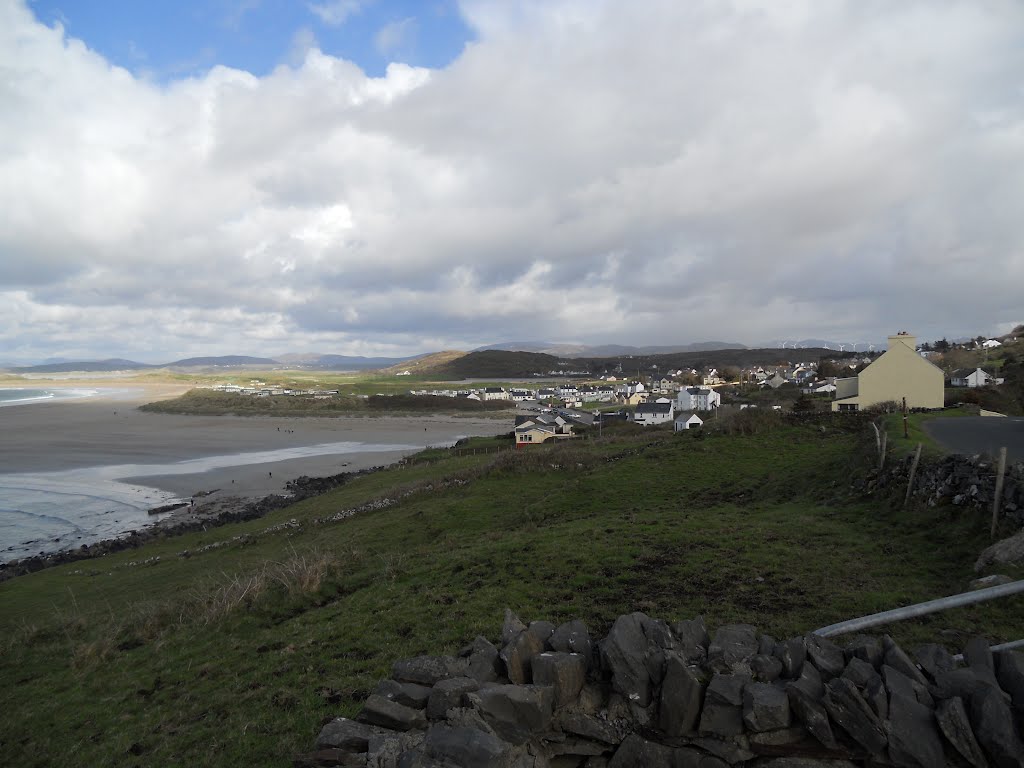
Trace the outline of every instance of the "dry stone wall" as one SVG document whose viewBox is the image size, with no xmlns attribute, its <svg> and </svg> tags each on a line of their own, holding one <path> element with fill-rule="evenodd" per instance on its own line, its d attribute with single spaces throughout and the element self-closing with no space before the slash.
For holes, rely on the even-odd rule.
<svg viewBox="0 0 1024 768">
<path fill-rule="evenodd" d="M 909 655 L 888 636 L 855 636 L 839 644 L 814 635 L 778 641 L 745 624 L 726 625 L 709 634 L 701 618 L 670 624 L 638 612 L 618 617 L 604 639 L 596 643 L 582 622 L 524 624 L 507 611 L 499 647 L 480 636 L 453 658 L 424 656 L 395 662 L 390 678 L 380 683 L 356 719 L 337 718 L 323 726 L 312 752 L 294 759 L 295 767 L 352 766 L 375 768 L 847 768 L 858 766 L 1018 768 L 1024 764 L 1024 654 L 1005 652 L 994 656 L 983 637 L 970 641 L 960 663 L 941 645 L 925 645 Z"/>
</svg>

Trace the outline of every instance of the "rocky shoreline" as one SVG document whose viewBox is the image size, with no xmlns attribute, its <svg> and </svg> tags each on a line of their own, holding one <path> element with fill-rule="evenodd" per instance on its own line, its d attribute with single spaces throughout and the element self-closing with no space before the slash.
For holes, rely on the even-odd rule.
<svg viewBox="0 0 1024 768">
<path fill-rule="evenodd" d="M 385 467 L 373 467 L 324 477 L 302 476 L 285 484 L 286 494 L 271 494 L 255 500 L 236 496 L 226 496 L 188 504 L 174 505 L 172 509 L 156 508 L 156 513 L 167 512 L 166 516 L 147 527 L 129 532 L 121 536 L 67 550 L 32 556 L 0 564 L 0 582 L 58 565 L 100 557 L 142 546 L 152 541 L 262 517 L 270 512 L 327 492 L 343 485 L 355 477 L 379 471 Z"/>
</svg>

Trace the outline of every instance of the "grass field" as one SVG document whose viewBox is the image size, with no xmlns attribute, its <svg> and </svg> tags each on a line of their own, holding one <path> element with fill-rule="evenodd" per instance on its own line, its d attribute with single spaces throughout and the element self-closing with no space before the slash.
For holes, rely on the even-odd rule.
<svg viewBox="0 0 1024 768">
<path fill-rule="evenodd" d="M 617 615 L 637 609 L 668 620 L 704 615 L 710 627 L 742 620 L 782 638 L 839 620 L 964 590 L 978 552 L 988 543 L 986 518 L 950 508 L 898 510 L 898 503 L 852 496 L 849 482 L 873 460 L 873 436 L 829 426 L 790 426 L 765 413 L 753 427 L 730 435 L 608 430 L 604 439 L 524 450 L 460 455 L 437 450 L 406 466 L 360 477 L 339 489 L 250 522 L 156 542 L 141 549 L 55 568 L 0 584 L 0 682 L 5 695 L 0 740 L 7 765 L 283 765 L 293 753 L 308 750 L 323 718 L 352 714 L 395 659 L 422 653 L 452 653 L 479 633 L 496 640 L 506 605 L 528 620 L 581 618 L 600 635 Z M 938 641 L 953 645 L 978 632 L 996 641 L 1024 637 L 1024 611 L 1011 599 L 895 625 L 888 630 L 903 643 Z M 499 442 L 481 439 L 469 445 L 491 449 Z"/>
</svg>

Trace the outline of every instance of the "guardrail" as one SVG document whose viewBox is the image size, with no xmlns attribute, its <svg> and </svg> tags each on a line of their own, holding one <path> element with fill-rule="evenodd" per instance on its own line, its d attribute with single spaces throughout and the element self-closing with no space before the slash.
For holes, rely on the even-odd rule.
<svg viewBox="0 0 1024 768">
<path fill-rule="evenodd" d="M 829 637 L 845 634 L 953 608 L 971 605 L 1003 597 L 1024 593 L 1024 579 L 1013 582 L 894 609 L 833 624 L 814 630 L 812 634 Z M 991 647 L 993 652 L 1024 646 L 1024 639 Z"/>
</svg>

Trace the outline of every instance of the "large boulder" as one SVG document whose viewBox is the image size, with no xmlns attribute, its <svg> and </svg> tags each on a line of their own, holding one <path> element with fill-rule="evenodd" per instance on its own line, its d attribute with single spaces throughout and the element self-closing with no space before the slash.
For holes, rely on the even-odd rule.
<svg viewBox="0 0 1024 768">
<path fill-rule="evenodd" d="M 752 625 L 746 624 L 723 625 L 717 629 L 708 648 L 708 663 L 714 665 L 717 671 L 727 671 L 732 665 L 741 662 L 758 653 L 759 647 L 756 630 Z"/>
<path fill-rule="evenodd" d="M 533 762 L 524 749 L 516 747 L 502 740 L 498 736 L 468 727 L 451 727 L 444 724 L 432 725 L 428 731 L 424 743 L 424 750 L 428 756 L 443 761 L 444 765 L 458 766 L 459 768 L 532 768 Z"/>
<path fill-rule="evenodd" d="M 962 699 L 958 697 L 940 700 L 935 713 L 937 721 L 941 731 L 947 740 L 968 763 L 975 768 L 988 768 L 988 763 L 972 731 L 967 711 Z"/>
<path fill-rule="evenodd" d="M 786 692 L 795 720 L 803 725 L 806 730 L 820 743 L 827 748 L 834 749 L 838 745 L 832 731 L 827 711 L 819 698 L 808 693 L 805 688 L 795 683 L 790 683 L 786 688 Z"/>
<path fill-rule="evenodd" d="M 659 714 L 659 726 L 668 737 L 679 737 L 695 731 L 701 713 L 705 684 L 694 668 L 687 665 L 683 656 L 678 654 L 669 654 L 666 660 L 666 672 L 661 691 Z"/>
<path fill-rule="evenodd" d="M 505 670 L 497 648 L 484 637 L 478 636 L 470 646 L 467 664 L 467 675 L 481 683 L 498 681 L 504 674 Z"/>
<path fill-rule="evenodd" d="M 452 677 L 459 677 L 467 675 L 468 665 L 467 659 L 445 656 L 420 656 L 410 659 L 401 660 L 394 663 L 392 670 L 392 678 L 398 681 L 418 684 L 431 687 L 440 680 Z"/>
<path fill-rule="evenodd" d="M 672 626 L 676 639 L 677 649 L 685 661 L 690 664 L 703 662 L 707 656 L 707 650 L 709 643 L 709 636 L 703 618 L 699 616 L 694 619 L 680 621 Z"/>
<path fill-rule="evenodd" d="M 407 707 L 378 694 L 373 694 L 367 698 L 359 717 L 360 721 L 395 731 L 406 731 L 414 729 L 421 729 L 426 727 L 426 717 L 422 710 Z"/>
<path fill-rule="evenodd" d="M 896 694 L 890 697 L 888 729 L 889 755 L 894 764 L 903 768 L 930 768 L 942 766 L 945 762 L 942 739 L 931 709 L 904 695 Z"/>
<path fill-rule="evenodd" d="M 433 687 L 426 710 L 428 718 L 432 720 L 439 720 L 444 718 L 448 710 L 461 706 L 465 694 L 478 690 L 479 684 L 475 679 L 468 677 L 443 679 Z"/>
<path fill-rule="evenodd" d="M 998 654 L 997 677 L 1000 686 L 1011 698 L 1014 707 L 1020 712 L 1024 713 L 1024 653 L 1008 650 Z"/>
<path fill-rule="evenodd" d="M 587 663 L 583 654 L 559 652 L 544 652 L 533 657 L 531 662 L 533 683 L 537 685 L 552 686 L 554 693 L 554 706 L 563 707 L 573 702 L 579 695 L 586 680 Z"/>
<path fill-rule="evenodd" d="M 390 679 L 385 679 L 378 684 L 372 693 L 381 695 L 400 704 L 417 709 L 425 709 L 432 691 L 431 687 L 410 683 L 403 683 Z"/>
<path fill-rule="evenodd" d="M 548 647 L 557 652 L 576 653 L 583 655 L 589 667 L 592 660 L 593 650 L 593 644 L 585 623 L 579 620 L 572 620 L 557 627 L 554 632 L 547 640 Z"/>
<path fill-rule="evenodd" d="M 721 674 L 716 673 L 712 678 L 705 692 L 705 699 L 699 723 L 699 732 L 703 735 L 710 735 L 721 738 L 729 738 L 743 733 L 743 689 L 750 682 L 749 678 L 741 675 Z"/>
<path fill-rule="evenodd" d="M 352 720 L 340 716 L 323 726 L 316 740 L 316 749 L 336 748 L 346 752 L 358 753 L 367 751 L 370 737 L 380 732 L 374 726 Z"/>
<path fill-rule="evenodd" d="M 852 682 L 843 678 L 836 678 L 825 684 L 824 706 L 831 719 L 867 751 L 874 755 L 881 754 L 886 747 L 887 739 L 880 720 L 860 694 Z"/>
<path fill-rule="evenodd" d="M 751 682 L 743 688 L 743 721 L 751 731 L 761 732 L 787 728 L 791 725 L 791 711 L 785 690 L 770 684 Z"/>
<path fill-rule="evenodd" d="M 834 643 L 826 637 L 810 634 L 805 637 L 805 645 L 808 658 L 820 673 L 822 679 L 826 681 L 839 676 L 843 673 L 846 663 L 843 651 Z"/>
<path fill-rule="evenodd" d="M 1024 763 L 1024 750 L 1013 715 L 1000 689 L 983 684 L 970 699 L 970 719 L 976 737 L 996 768 L 1020 768 Z"/>
<path fill-rule="evenodd" d="M 613 688 L 630 700 L 645 708 L 651 703 L 653 686 L 646 663 L 646 655 L 648 642 L 642 623 L 649 618 L 644 614 L 638 612 L 618 617 L 600 647 L 603 664 L 611 673 Z"/>
<path fill-rule="evenodd" d="M 552 720 L 554 695 L 551 687 L 531 685 L 497 685 L 484 688 L 475 693 L 467 694 L 467 698 L 476 708 L 487 722 L 501 738 L 514 744 L 522 744 L 534 736 L 547 730 Z"/>
<path fill-rule="evenodd" d="M 545 644 L 536 634 L 524 629 L 516 635 L 501 649 L 500 658 L 504 663 L 508 678 L 512 683 L 521 685 L 532 682 L 532 658 L 543 650 Z"/>
</svg>

